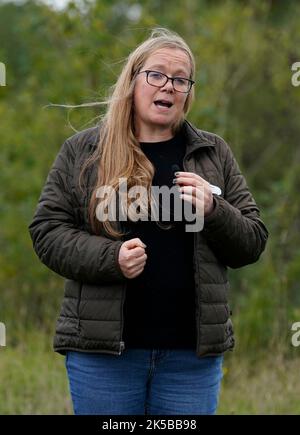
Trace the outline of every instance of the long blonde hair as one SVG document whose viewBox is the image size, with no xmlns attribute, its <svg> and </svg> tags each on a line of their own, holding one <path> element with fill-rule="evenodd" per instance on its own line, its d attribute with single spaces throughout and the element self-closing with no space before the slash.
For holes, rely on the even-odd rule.
<svg viewBox="0 0 300 435">
<path fill-rule="evenodd" d="M 88 214 L 92 230 L 96 234 L 106 233 L 113 238 L 120 238 L 124 233 L 119 231 L 114 222 L 107 220 L 102 222 L 97 219 L 96 210 L 99 201 L 96 194 L 99 187 L 110 185 L 117 193 L 120 178 L 124 177 L 127 181 L 128 190 L 133 186 L 142 186 L 148 190 L 148 198 L 151 198 L 151 188 L 154 171 L 154 167 L 143 152 L 135 135 L 133 105 L 133 94 L 136 75 L 143 66 L 150 55 L 161 48 L 176 48 L 185 51 L 190 59 L 191 69 L 190 79 L 194 79 L 195 69 L 195 63 L 193 55 L 190 49 L 183 39 L 175 33 L 163 28 L 154 28 L 151 33 L 150 37 L 142 43 L 129 55 L 118 79 L 113 88 L 113 92 L 106 102 L 108 108 L 101 122 L 99 142 L 95 151 L 86 161 L 81 171 L 79 180 L 81 186 L 81 180 L 84 172 L 88 166 L 97 162 L 98 166 L 97 182 L 93 189 L 89 204 Z M 194 91 L 193 86 L 186 99 L 182 116 L 173 126 L 173 133 L 176 133 L 181 126 L 194 98 Z M 122 210 L 128 209 L 128 200 L 127 195 L 121 199 Z M 146 204 L 141 202 L 141 208 L 145 211 Z"/>
</svg>

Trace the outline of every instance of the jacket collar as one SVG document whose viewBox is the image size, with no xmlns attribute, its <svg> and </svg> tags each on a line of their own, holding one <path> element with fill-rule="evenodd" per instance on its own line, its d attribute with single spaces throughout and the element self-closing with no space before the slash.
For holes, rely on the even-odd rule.
<svg viewBox="0 0 300 435">
<path fill-rule="evenodd" d="M 184 120 L 182 127 L 182 131 L 186 138 L 186 154 L 189 154 L 200 148 L 210 146 L 214 147 L 215 143 L 210 140 L 206 137 L 205 132 L 195 127 L 188 121 Z M 94 133 L 90 139 L 92 148 L 96 148 L 98 143 L 99 137 L 99 132 L 101 125 L 100 123 L 99 126 L 95 128 L 96 127 L 89 129 L 94 131 Z"/>
<path fill-rule="evenodd" d="M 213 148 L 216 144 L 206 137 L 203 131 L 194 127 L 189 121 L 185 120 L 182 127 L 184 133 L 187 140 L 186 143 L 186 154 L 189 154 L 200 148 L 205 147 L 212 146 Z"/>
</svg>

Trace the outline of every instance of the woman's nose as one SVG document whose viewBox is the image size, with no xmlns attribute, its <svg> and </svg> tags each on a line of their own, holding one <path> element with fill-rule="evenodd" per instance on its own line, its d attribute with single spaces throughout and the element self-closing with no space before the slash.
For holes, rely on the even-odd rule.
<svg viewBox="0 0 300 435">
<path fill-rule="evenodd" d="M 170 92 L 171 91 L 175 92 L 174 91 L 174 89 L 173 84 L 171 79 L 169 78 L 167 82 L 165 84 L 161 89 L 162 90 L 164 89 Z"/>
</svg>

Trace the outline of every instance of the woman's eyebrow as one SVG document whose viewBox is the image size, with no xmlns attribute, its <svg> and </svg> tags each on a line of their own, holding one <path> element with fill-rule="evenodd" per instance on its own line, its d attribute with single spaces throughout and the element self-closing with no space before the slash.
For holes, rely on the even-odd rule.
<svg viewBox="0 0 300 435">
<path fill-rule="evenodd" d="M 152 65 L 146 68 L 149 69 L 156 68 L 160 69 L 164 69 L 165 67 L 164 65 L 160 64 L 156 64 Z M 181 69 L 177 69 L 174 74 L 181 74 L 181 73 L 187 76 L 189 75 L 186 70 Z"/>
</svg>

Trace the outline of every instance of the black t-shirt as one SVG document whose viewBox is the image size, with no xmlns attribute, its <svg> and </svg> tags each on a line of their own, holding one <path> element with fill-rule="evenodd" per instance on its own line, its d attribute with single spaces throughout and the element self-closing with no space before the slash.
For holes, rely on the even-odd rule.
<svg viewBox="0 0 300 435">
<path fill-rule="evenodd" d="M 141 239 L 146 245 L 147 260 L 143 272 L 135 278 L 127 280 L 127 287 L 124 305 L 124 322 L 123 339 L 126 348 L 196 348 L 195 303 L 195 291 L 193 261 L 193 232 L 185 232 L 185 221 L 172 221 L 172 201 L 171 203 L 171 228 L 165 229 L 169 226 L 167 222 L 163 222 L 163 228 L 153 221 L 122 222 L 122 227 L 129 233 L 125 236 L 126 240 L 137 237 Z M 161 142 L 140 144 L 143 151 L 155 167 L 155 174 L 153 179 L 152 186 L 173 186 L 172 181 L 174 177 L 172 165 L 176 164 L 183 171 L 182 161 L 186 151 L 184 137 L 178 133 L 174 138 Z"/>
</svg>

